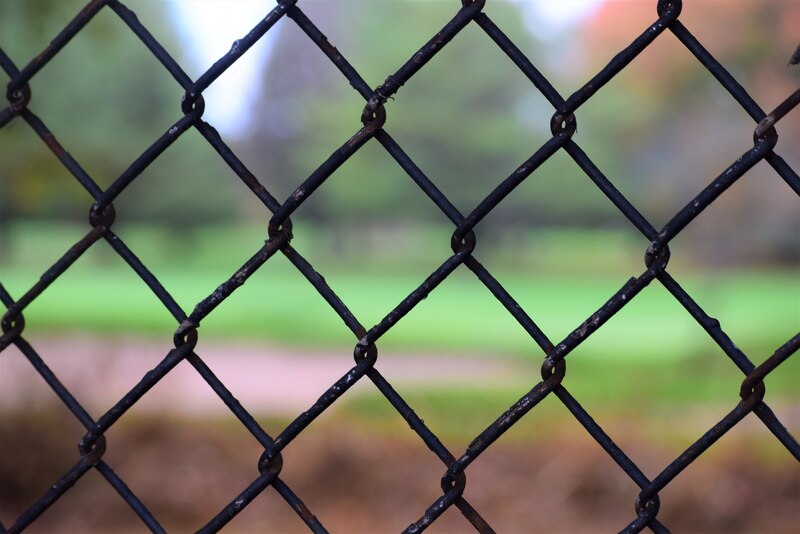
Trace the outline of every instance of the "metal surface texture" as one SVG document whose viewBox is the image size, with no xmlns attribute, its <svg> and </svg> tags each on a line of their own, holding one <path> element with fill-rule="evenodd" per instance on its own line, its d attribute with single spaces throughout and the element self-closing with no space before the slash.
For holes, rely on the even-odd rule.
<svg viewBox="0 0 800 534">
<path fill-rule="evenodd" d="M 771 113 L 766 113 L 681 22 L 681 0 L 653 1 L 653 23 L 571 96 L 563 97 L 483 10 L 485 0 L 454 2 L 452 19 L 378 87 L 372 89 L 302 10 L 302 1 L 282 0 L 229 51 L 196 80 L 191 79 L 126 5 L 116 0 L 93 0 L 56 36 L 43 52 L 20 67 L 26 58 L 12 59 L 0 48 L 0 65 L 10 78 L 6 93 L 7 104 L 0 112 L 0 127 L 13 119 L 30 127 L 96 201 L 88 207 L 90 226 L 85 236 L 70 248 L 22 295 L 14 299 L 0 283 L 0 299 L 4 305 L 0 351 L 14 344 L 86 430 L 74 465 L 11 524 L 0 525 L 0 532 L 19 532 L 30 525 L 86 473 L 94 468 L 129 505 L 149 530 L 163 532 L 160 522 L 105 461 L 105 433 L 180 362 L 186 359 L 264 449 L 260 458 L 253 458 L 253 480 L 198 531 L 217 532 L 270 485 L 314 532 L 326 532 L 325 526 L 281 478 L 282 451 L 319 416 L 360 381 L 371 381 L 442 464 L 441 495 L 405 529 L 410 533 L 422 531 L 453 505 L 480 533 L 494 531 L 464 496 L 470 465 L 510 428 L 548 396 L 555 396 L 626 474 L 639 492 L 629 524 L 618 525 L 623 532 L 669 532 L 658 516 L 661 490 L 721 437 L 751 412 L 800 463 L 800 445 L 769 407 L 763 380 L 800 349 L 800 332 L 768 356 L 743 354 L 716 320 L 707 314 L 669 271 L 670 241 L 752 167 L 763 160 L 799 195 L 800 177 L 776 151 L 778 136 L 774 125 L 798 104 L 800 92 L 791 95 Z M 582 106 L 664 32 L 672 32 L 754 121 L 753 145 L 741 147 L 741 155 L 660 228 L 654 227 L 605 176 L 573 139 Z M 729 412 L 681 454 L 650 479 L 569 392 L 569 354 L 651 283 L 662 284 L 742 372 L 743 382 L 731 385 L 732 400 Z M 475 256 L 475 227 L 546 160 L 561 150 L 566 153 L 650 244 L 644 253 L 644 267 L 564 339 L 552 341 Z M 472 24 L 488 36 L 486 43 L 502 50 L 552 106 L 551 137 L 470 212 L 463 215 L 411 159 L 389 133 L 392 121 L 385 108 L 390 98 L 402 98 L 400 89 L 461 31 Z M 380 338 L 462 265 L 469 269 L 529 335 L 542 354 L 541 380 L 481 432 L 464 451 L 449 451 L 380 372 Z M 376 325 L 363 325 L 292 244 L 292 216 L 336 170 L 373 138 L 454 225 L 451 244 L 440 265 Z M 365 101 L 359 127 L 284 201 L 277 200 L 204 119 L 203 91 L 281 19 L 289 19 L 313 41 Z M 355 335 L 353 367 L 319 396 L 318 400 L 277 434 L 269 434 L 203 362 L 202 321 L 275 254 L 284 254 Z M 187 314 L 148 268 L 114 231 L 114 203 L 153 161 L 190 128 L 196 129 L 265 207 L 270 218 L 265 242 L 242 266 Z M 28 108 L 32 80 L 101 9 L 115 13 L 185 91 L 181 102 L 176 102 L 176 121 L 104 190 L 60 144 L 42 120 Z M 164 359 L 98 419 L 91 417 L 25 338 L 25 309 L 87 250 L 104 239 L 154 293 L 175 319 L 176 331 Z"/>
</svg>

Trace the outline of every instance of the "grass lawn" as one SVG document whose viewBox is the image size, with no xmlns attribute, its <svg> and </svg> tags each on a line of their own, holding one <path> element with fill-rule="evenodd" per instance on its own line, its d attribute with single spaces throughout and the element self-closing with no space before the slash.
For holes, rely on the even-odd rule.
<svg viewBox="0 0 800 534">
<path fill-rule="evenodd" d="M 638 433 L 659 441 L 677 442 L 684 447 L 701 435 L 739 403 L 738 389 L 744 376 L 726 357 L 693 358 L 681 363 L 663 361 L 639 362 L 611 365 L 582 359 L 576 354 L 568 358 L 568 368 L 563 384 L 572 396 L 608 431 L 635 428 Z M 444 384 L 439 387 L 400 387 L 399 392 L 412 408 L 438 436 L 459 440 L 472 439 L 539 382 L 539 364 L 532 362 L 529 373 L 521 374 L 515 382 L 498 386 L 455 386 Z M 580 425 L 552 393 L 529 412 L 509 435 L 527 441 L 545 439 L 549 432 L 556 432 L 565 425 L 572 431 L 578 431 Z M 378 391 L 370 386 L 368 394 L 346 397 L 339 413 L 378 431 L 396 427 L 398 434 L 408 433 L 408 427 Z M 796 417 L 800 395 L 796 381 L 800 373 L 800 361 L 795 358 L 767 377 L 765 400 L 782 421 L 788 424 Z M 766 437 L 770 433 L 750 414 L 746 428 L 758 435 L 768 454 L 787 455 L 778 442 Z"/>
<path fill-rule="evenodd" d="M 632 425 L 645 434 L 655 433 L 658 440 L 676 439 L 683 448 L 736 405 L 742 375 L 688 313 L 655 281 L 570 355 L 564 385 L 603 426 L 613 432 L 615 425 Z M 401 385 L 399 392 L 436 433 L 448 439 L 470 440 L 538 382 L 542 351 L 469 270 L 461 266 L 378 342 L 379 349 L 401 357 L 403 352 L 487 358 L 512 358 L 526 370 L 507 384 L 450 385 L 445 375 L 435 388 Z M 25 310 L 26 331 L 31 337 L 78 331 L 114 337 L 136 335 L 169 340 L 177 324 L 140 279 L 102 243 L 91 249 Z M 285 258 L 278 254 L 200 324 L 200 340 L 252 341 L 306 348 L 351 351 L 356 340 L 335 313 Z M 669 271 L 757 365 L 798 331 L 800 323 L 800 276 L 787 270 L 729 270 L 722 272 L 690 272 L 677 263 Z M 475 252 L 555 344 L 565 337 L 642 268 L 640 255 L 629 265 L 598 257 L 597 263 L 579 268 L 517 268 L 497 267 Z M 187 312 L 228 277 L 258 248 L 260 231 L 233 233 L 221 228 L 187 248 L 162 234 L 160 247 L 153 248 L 154 236 L 139 228 L 120 233 Z M 367 259 L 361 264 L 338 265 L 318 242 L 298 240 L 298 246 L 367 329 L 377 323 L 447 257 L 447 249 L 418 244 L 426 253 L 405 262 Z M 46 230 L 26 227 L 19 239 L 23 246 L 13 262 L 0 260 L 0 283 L 18 299 L 85 229 L 51 227 Z M 409 428 L 373 387 L 362 387 L 360 395 L 347 395 L 333 411 L 384 433 L 394 428 L 406 435 Z M 767 378 L 767 400 L 782 419 L 797 406 L 800 358 L 794 356 Z M 509 433 L 524 441 L 575 422 L 553 395 L 549 397 Z M 585 236 L 577 235 L 575 245 L 585 250 Z"/>
<path fill-rule="evenodd" d="M 202 336 L 229 338 L 267 339 L 283 343 L 317 346 L 347 342 L 352 337 L 338 317 L 299 273 L 267 265 L 208 317 L 201 326 Z M 477 352 L 486 350 L 524 354 L 539 352 L 519 325 L 465 267 L 460 269 L 390 331 L 381 343 L 395 348 Z M 38 330 L 86 330 L 103 333 L 161 334 L 175 325 L 165 309 L 131 271 L 110 267 L 99 272 L 76 267 L 63 275 L 25 311 L 28 328 Z M 795 333 L 800 320 L 798 293 L 790 290 L 798 281 L 787 273 L 734 274 L 710 281 L 687 279 L 685 285 L 710 314 L 719 318 L 724 329 L 743 350 L 754 351 L 753 358 L 765 357 Z M 586 349 L 608 358 L 672 358 L 706 351 L 713 346 L 708 337 L 682 307 L 656 281 L 585 343 Z M 626 277 L 581 279 L 555 276 L 525 276 L 517 274 L 498 277 L 554 343 L 561 340 L 605 302 L 626 281 Z M 327 280 L 367 328 L 375 324 L 409 293 L 425 275 L 382 276 L 366 273 L 332 273 Z M 187 312 L 223 279 L 214 272 L 184 273 L 177 269 L 158 271 L 159 277 Z M 5 271 L 0 282 L 18 298 L 28 272 Z"/>
<path fill-rule="evenodd" d="M 97 243 L 25 310 L 27 329 L 33 333 L 79 330 L 112 335 L 127 333 L 161 337 L 171 335 L 176 322 L 146 286 L 104 243 Z M 355 339 L 335 313 L 296 269 L 280 254 L 268 262 L 201 324 L 201 338 L 263 340 L 296 346 L 352 348 Z M 379 348 L 465 354 L 500 353 L 539 359 L 542 351 L 469 270 L 461 266 L 379 341 Z M 735 343 L 754 361 L 762 361 L 799 330 L 800 320 L 800 277 L 797 272 L 769 270 L 685 273 L 670 271 L 708 313 L 717 318 Z M 653 283 L 575 351 L 587 360 L 624 362 L 686 359 L 720 351 L 703 330 L 657 281 Z M 632 276 L 639 275 L 642 265 L 605 266 L 602 258 L 580 270 L 494 267 L 488 254 L 483 257 L 478 256 L 554 343 L 558 343 L 595 311 Z M 192 245 L 176 244 L 168 234 L 154 234 L 136 226 L 119 233 L 136 251 L 187 313 L 229 276 L 258 248 L 261 229 L 255 228 L 245 232 L 222 228 L 196 238 Z M 405 263 L 390 258 L 384 265 L 367 257 L 362 265 L 342 265 L 330 260 L 328 252 L 319 253 L 322 243 L 298 238 L 298 250 L 305 254 L 366 328 L 376 324 L 447 257 L 447 249 L 425 247 L 426 254 Z M 16 234 L 21 247 L 13 261 L 0 261 L 0 283 L 18 299 L 65 249 L 85 232 L 85 227 L 24 225 Z M 588 237 L 576 245 L 585 248 Z M 418 243 L 409 255 L 427 243 Z M 573 257 L 567 249 L 560 256 Z"/>
</svg>

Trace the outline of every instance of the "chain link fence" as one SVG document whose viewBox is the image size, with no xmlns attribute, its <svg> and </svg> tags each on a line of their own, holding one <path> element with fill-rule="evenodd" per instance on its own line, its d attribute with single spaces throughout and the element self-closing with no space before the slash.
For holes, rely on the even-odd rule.
<svg viewBox="0 0 800 534">
<path fill-rule="evenodd" d="M 681 0 L 653 1 L 653 23 L 571 96 L 564 98 L 483 10 L 485 0 L 454 2 L 452 19 L 377 88 L 371 88 L 342 54 L 326 38 L 296 0 L 282 0 L 223 56 L 196 80 L 191 79 L 129 8 L 118 0 L 93 0 L 56 36 L 43 52 L 22 66 L 26 58 L 12 59 L 0 48 L 0 65 L 10 78 L 6 94 L 9 103 L 0 113 L 0 127 L 14 120 L 25 121 L 95 201 L 89 209 L 90 231 L 69 249 L 23 294 L 15 299 L 0 283 L 0 298 L 5 306 L 0 351 L 15 345 L 85 429 L 76 463 L 10 524 L 0 525 L 0 532 L 20 532 L 31 524 L 90 470 L 96 470 L 154 533 L 164 531 L 158 519 L 105 460 L 105 433 L 178 364 L 185 359 L 264 449 L 251 482 L 198 531 L 217 532 L 270 485 L 313 532 L 326 532 L 324 524 L 282 478 L 283 452 L 309 425 L 360 381 L 367 380 L 385 397 L 442 465 L 441 495 L 406 528 L 407 533 L 423 531 L 453 505 L 480 532 L 494 531 L 464 496 L 469 468 L 495 441 L 548 396 L 555 396 L 640 490 L 629 523 L 618 525 L 623 532 L 669 532 L 659 519 L 660 492 L 722 436 L 752 412 L 796 460 L 800 461 L 800 445 L 766 403 L 764 379 L 800 348 L 800 333 L 790 338 L 770 356 L 743 354 L 716 320 L 707 314 L 667 269 L 670 259 L 669 242 L 742 176 L 762 160 L 769 164 L 794 192 L 800 195 L 800 177 L 775 150 L 779 139 L 774 125 L 800 102 L 800 89 L 768 115 L 681 22 Z M 624 197 L 574 140 L 580 108 L 664 32 L 672 32 L 754 121 L 753 143 L 661 228 L 656 228 Z M 650 478 L 592 417 L 569 391 L 568 356 L 653 281 L 664 286 L 745 376 L 740 384 L 730 384 L 740 399 L 731 403 L 731 410 L 681 454 Z M 564 151 L 650 244 L 644 254 L 644 272 L 632 278 L 564 339 L 552 341 L 475 255 L 475 227 L 553 154 Z M 555 109 L 550 122 L 551 137 L 468 213 L 462 214 L 389 134 L 386 102 L 468 25 L 476 25 L 510 59 Z M 464 451 L 449 451 L 380 372 L 379 339 L 462 265 L 474 273 L 542 351 L 541 380 L 481 432 Z M 292 214 L 324 184 L 333 172 L 373 138 L 452 223 L 454 231 L 442 264 L 376 325 L 364 326 L 307 260 L 292 245 Z M 367 103 L 360 118 L 362 125 L 282 202 L 247 168 L 204 117 L 203 91 L 283 18 L 290 19 L 322 51 Z M 280 253 L 288 259 L 336 313 L 354 336 L 354 366 L 278 434 L 268 433 L 204 362 L 198 336 L 203 320 L 271 258 Z M 264 245 L 187 314 L 141 260 L 113 230 L 116 215 L 114 203 L 151 163 L 189 129 L 195 128 L 271 214 Z M 40 117 L 27 108 L 36 74 L 63 49 L 102 10 L 114 11 L 185 91 L 178 119 L 104 190 L 59 143 Z M 25 337 L 25 309 L 92 246 L 104 239 L 144 282 L 176 320 L 173 349 L 107 412 L 95 420 L 56 376 Z"/>
</svg>

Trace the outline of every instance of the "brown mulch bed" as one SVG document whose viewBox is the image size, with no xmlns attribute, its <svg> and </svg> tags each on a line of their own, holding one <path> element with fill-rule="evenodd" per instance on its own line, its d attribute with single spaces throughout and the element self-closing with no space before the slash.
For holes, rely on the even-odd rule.
<svg viewBox="0 0 800 534">
<path fill-rule="evenodd" d="M 282 478 L 331 532 L 399 532 L 418 517 L 440 495 L 439 480 L 445 469 L 435 456 L 405 428 L 390 422 L 381 432 L 334 414 L 315 423 L 285 449 Z M 542 437 L 523 435 L 505 436 L 469 467 L 466 497 L 498 532 L 616 532 L 632 520 L 637 488 L 589 437 L 573 430 Z M 108 451 L 104 457 L 169 532 L 190 532 L 201 527 L 258 475 L 259 444 L 235 421 L 154 418 L 149 416 L 120 423 L 108 432 Z M 728 436 L 662 491 L 659 518 L 674 532 L 800 532 L 800 466 L 787 452 L 776 448 L 766 455 L 753 447 L 748 435 Z M 42 494 L 78 458 L 75 448 L 83 429 L 55 412 L 0 415 L 0 521 L 7 529 L 13 519 Z M 97 472 L 91 471 L 30 528 L 30 532 L 141 532 L 147 529 Z M 305 526 L 270 487 L 229 524 L 229 532 L 306 532 Z M 632 433 L 621 440 L 624 448 L 651 477 L 681 450 L 679 446 L 656 445 Z M 471 527 L 454 507 L 430 528 L 428 532 L 470 532 Z M 454 451 L 463 450 L 466 444 L 454 439 L 444 443 Z M 267 422 L 267 430 L 281 430 L 281 422 Z"/>
</svg>

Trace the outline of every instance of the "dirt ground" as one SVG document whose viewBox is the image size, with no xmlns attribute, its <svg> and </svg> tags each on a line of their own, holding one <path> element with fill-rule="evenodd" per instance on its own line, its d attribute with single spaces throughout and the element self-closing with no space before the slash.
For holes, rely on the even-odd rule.
<svg viewBox="0 0 800 534">
<path fill-rule="evenodd" d="M 293 416 L 305 409 L 333 383 L 349 371 L 354 364 L 351 346 L 338 350 L 306 350 L 252 343 L 225 343 L 204 341 L 196 350 L 205 363 L 248 410 L 275 415 Z M 81 334 L 72 336 L 38 338 L 31 342 L 40 356 L 61 381 L 90 413 L 99 414 L 107 410 L 136 384 L 138 380 L 161 361 L 172 347 L 170 340 L 162 342 L 139 338 L 105 338 Z M 523 362 L 500 356 L 491 359 L 461 358 L 446 355 L 393 353 L 381 356 L 380 370 L 395 384 L 412 384 L 417 387 L 433 387 L 445 380 L 449 386 L 469 385 L 479 379 L 486 386 L 505 384 L 517 373 L 527 369 Z M 153 415 L 216 416 L 226 415 L 228 411 L 188 362 L 181 362 L 137 404 L 137 412 Z M 54 397 L 23 355 L 14 345 L 6 349 L 0 359 L 0 409 L 5 410 L 26 410 L 52 402 Z"/>
<path fill-rule="evenodd" d="M 104 461 L 122 478 L 168 532 L 193 532 L 204 525 L 257 477 L 261 446 L 217 401 L 210 405 L 195 393 L 196 372 L 174 373 L 108 431 Z M 440 495 L 440 480 L 446 468 L 395 413 L 364 418 L 337 403 L 284 449 L 281 477 L 330 532 L 396 533 L 417 520 Z M 468 467 L 465 497 L 498 532 L 585 533 L 616 532 L 632 520 L 638 488 L 567 413 L 567 420 L 525 418 Z M 744 421 L 661 491 L 660 520 L 675 533 L 800 533 L 800 464 L 754 421 Z M 78 460 L 77 444 L 85 431 L 72 417 L 12 348 L 0 360 L 0 523 L 6 528 Z M 204 358 L 273 436 L 349 366 L 322 354 L 315 358 L 309 355 L 248 353 L 246 346 L 232 354 L 213 354 L 213 347 L 204 347 Z M 163 357 L 161 346 L 97 345 L 54 340 L 37 342 L 37 349 L 95 417 L 105 410 Z M 99 473 L 92 470 L 38 519 L 28 532 L 61 533 L 143 532 L 147 529 Z M 652 415 L 604 414 L 603 426 L 647 475 L 653 477 L 690 444 L 685 435 L 697 436 L 710 426 L 700 407 L 695 413 L 655 414 L 666 423 L 661 430 Z M 306 527 L 272 487 L 267 489 L 228 524 L 227 532 L 307 532 Z M 514 369 L 502 364 L 487 367 L 479 362 L 450 377 L 456 382 L 503 380 Z M 454 506 L 427 531 L 435 533 L 472 532 L 470 526 Z M 258 376 L 257 390 L 277 392 L 268 412 L 247 394 Z M 249 358 L 248 367 L 271 356 L 270 364 L 250 374 L 233 373 L 239 358 Z M 458 457 L 471 438 L 445 434 L 442 442 Z M 400 368 L 388 371 L 398 383 L 419 382 L 420 376 L 404 377 Z M 423 358 L 418 362 L 430 377 L 431 366 L 438 365 L 436 358 Z"/>
<path fill-rule="evenodd" d="M 313 425 L 285 449 L 282 478 L 331 532 L 398 532 L 418 518 L 440 494 L 438 488 L 444 467 L 411 432 L 394 425 L 381 434 L 334 416 Z M 616 532 L 634 517 L 632 508 L 638 489 L 589 437 L 576 432 L 527 439 L 522 435 L 498 442 L 468 468 L 466 498 L 498 532 Z M 169 532 L 191 532 L 202 526 L 256 477 L 260 445 L 234 422 L 141 418 L 112 428 L 108 435 L 108 450 L 104 459 L 142 500 Z M 661 493 L 662 508 L 659 517 L 673 532 L 800 532 L 800 466 L 784 451 L 783 457 L 758 454 L 747 438 L 733 439 L 722 449 L 701 457 Z M 5 417 L 0 436 L 5 452 L 0 459 L 0 520 L 5 526 L 33 502 L 78 458 L 74 446 L 83 431 L 51 415 L 27 416 Z M 99 474 L 91 470 L 28 531 L 33 532 L 141 532 L 147 529 Z M 306 532 L 305 526 L 276 492 L 269 488 L 229 524 L 229 532 Z M 625 441 L 625 448 L 647 472 L 654 472 L 672 457 L 663 447 Z M 468 532 L 472 530 L 455 507 L 444 514 L 428 532 Z M 445 443 L 455 452 L 466 443 Z"/>
</svg>

